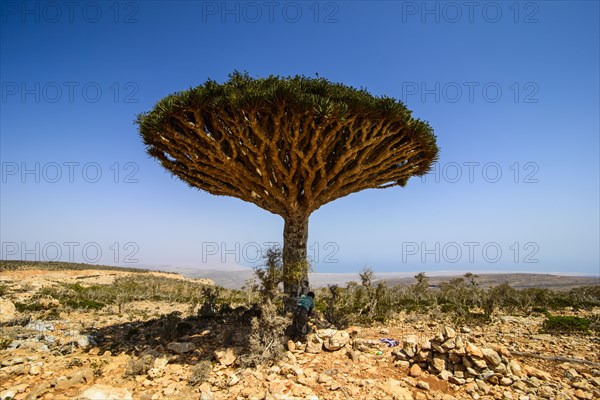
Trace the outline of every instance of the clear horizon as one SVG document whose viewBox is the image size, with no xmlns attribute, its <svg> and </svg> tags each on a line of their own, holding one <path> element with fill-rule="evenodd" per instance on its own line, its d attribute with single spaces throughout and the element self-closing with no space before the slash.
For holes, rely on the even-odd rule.
<svg viewBox="0 0 600 400">
<path fill-rule="evenodd" d="M 202 84 L 209 78 L 222 83 L 233 70 L 247 71 L 252 77 L 307 75 L 320 77 L 402 100 L 417 118 L 428 121 L 436 133 L 441 157 L 428 176 L 410 179 L 405 188 L 361 191 L 323 206 L 310 217 L 308 251 L 316 273 L 355 273 L 368 266 L 378 273 L 417 271 L 433 276 L 439 271 L 574 274 L 600 277 L 600 10 L 599 2 L 573 1 L 481 2 L 469 5 L 458 2 L 375 1 L 275 2 L 139 2 L 4 2 L 0 3 L 0 167 L 0 259 L 83 262 L 141 268 L 145 265 L 171 265 L 177 268 L 255 266 L 270 243 L 282 243 L 283 219 L 246 202 L 191 189 L 147 156 L 134 121 L 137 114 L 148 111 L 164 96 Z"/>
</svg>

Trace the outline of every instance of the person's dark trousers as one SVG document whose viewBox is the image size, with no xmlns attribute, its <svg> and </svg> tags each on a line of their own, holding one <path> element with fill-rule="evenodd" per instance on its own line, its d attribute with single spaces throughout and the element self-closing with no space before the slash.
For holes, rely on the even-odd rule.
<svg viewBox="0 0 600 400">
<path fill-rule="evenodd" d="M 297 335 L 301 336 L 305 336 L 308 332 L 308 310 L 301 306 L 296 307 L 294 327 Z"/>
</svg>

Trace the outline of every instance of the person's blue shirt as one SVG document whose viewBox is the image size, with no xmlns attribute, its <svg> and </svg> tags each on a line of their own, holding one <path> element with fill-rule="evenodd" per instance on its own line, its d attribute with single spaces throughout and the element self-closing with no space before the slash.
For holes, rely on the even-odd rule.
<svg viewBox="0 0 600 400">
<path fill-rule="evenodd" d="M 314 306 L 314 298 L 306 294 L 305 294 L 300 297 L 300 298 L 297 303 L 298 306 L 301 306 L 310 312 Z"/>
</svg>

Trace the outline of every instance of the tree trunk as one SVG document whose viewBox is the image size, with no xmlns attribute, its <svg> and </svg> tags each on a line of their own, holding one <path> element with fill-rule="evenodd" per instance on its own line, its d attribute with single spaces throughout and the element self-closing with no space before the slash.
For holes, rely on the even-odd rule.
<svg viewBox="0 0 600 400">
<path fill-rule="evenodd" d="M 292 217 L 285 218 L 283 248 L 283 270 L 284 292 L 290 304 L 286 304 L 286 308 L 292 307 L 298 297 L 308 291 L 309 284 L 308 279 L 307 245 L 308 231 L 308 216 L 301 215 Z"/>
</svg>

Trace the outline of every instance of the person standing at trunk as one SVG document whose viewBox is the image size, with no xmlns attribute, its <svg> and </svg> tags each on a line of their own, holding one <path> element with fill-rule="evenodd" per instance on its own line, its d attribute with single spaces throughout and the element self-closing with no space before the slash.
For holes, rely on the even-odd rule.
<svg viewBox="0 0 600 400">
<path fill-rule="evenodd" d="M 312 313 L 315 304 L 314 300 L 315 296 L 314 292 L 310 291 L 306 294 L 304 294 L 299 298 L 294 315 L 294 324 L 295 332 L 296 336 L 303 338 L 308 332 L 308 321 Z"/>
</svg>

